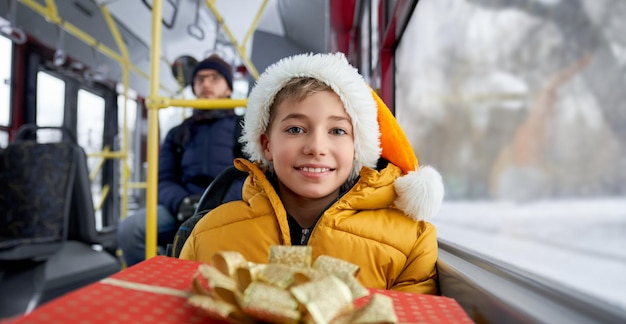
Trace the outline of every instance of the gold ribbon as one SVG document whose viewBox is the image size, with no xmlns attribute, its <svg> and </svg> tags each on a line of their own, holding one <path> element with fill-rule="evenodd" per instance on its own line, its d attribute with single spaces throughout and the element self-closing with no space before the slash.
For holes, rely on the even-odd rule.
<svg viewBox="0 0 626 324">
<path fill-rule="evenodd" d="M 157 286 L 138 283 L 122 280 L 111 278 L 105 278 L 100 281 L 101 283 L 132 290 L 147 292 L 163 295 L 166 295 L 184 298 L 188 298 L 192 296 L 192 294 L 188 292 L 178 290 L 171 288 Z"/>
<path fill-rule="evenodd" d="M 321 256 L 311 265 L 311 248 L 307 246 L 271 246 L 269 264 L 257 264 L 246 261 L 239 253 L 230 251 L 217 253 L 212 260 L 215 267 L 201 265 L 194 276 L 192 284 L 195 295 L 188 299 L 190 304 L 207 312 L 212 318 L 234 322 L 254 322 L 258 320 L 276 323 L 298 323 L 303 321 L 309 323 L 396 323 L 397 319 L 391 298 L 380 294 L 373 295 L 368 304 L 355 310 L 353 304 L 355 299 L 369 295 L 369 290 L 362 286 L 356 278 L 359 270 L 358 266 L 345 261 L 327 256 Z"/>
</svg>

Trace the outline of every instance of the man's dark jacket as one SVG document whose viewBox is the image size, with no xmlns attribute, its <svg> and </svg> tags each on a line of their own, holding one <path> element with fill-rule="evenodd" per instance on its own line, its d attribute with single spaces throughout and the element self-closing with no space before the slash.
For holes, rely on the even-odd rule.
<svg viewBox="0 0 626 324">
<path fill-rule="evenodd" d="M 238 120 L 232 110 L 195 110 L 192 116 L 170 130 L 160 148 L 159 159 L 158 186 L 158 204 L 166 207 L 172 214 L 176 215 L 180 204 L 184 198 L 191 195 L 200 196 L 215 177 L 223 170 L 233 164 L 235 141 L 236 124 Z M 241 187 L 243 183 L 234 184 L 226 197 L 225 201 L 241 199 Z"/>
</svg>

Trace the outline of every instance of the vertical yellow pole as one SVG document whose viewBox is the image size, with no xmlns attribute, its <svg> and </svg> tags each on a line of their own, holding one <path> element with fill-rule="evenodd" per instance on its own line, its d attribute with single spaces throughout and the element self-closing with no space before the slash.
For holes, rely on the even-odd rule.
<svg viewBox="0 0 626 324">
<path fill-rule="evenodd" d="M 158 152 L 159 140 L 158 131 L 159 121 L 158 116 L 159 108 L 154 102 L 154 98 L 158 98 L 159 84 L 159 76 L 161 37 L 162 5 L 162 0 L 154 0 L 152 7 L 152 31 L 151 54 L 150 96 L 147 106 L 148 110 L 148 119 L 147 174 L 146 230 L 146 259 L 150 258 L 156 255 L 157 241 L 157 220 L 156 216 L 157 204 L 158 168 Z"/>
</svg>

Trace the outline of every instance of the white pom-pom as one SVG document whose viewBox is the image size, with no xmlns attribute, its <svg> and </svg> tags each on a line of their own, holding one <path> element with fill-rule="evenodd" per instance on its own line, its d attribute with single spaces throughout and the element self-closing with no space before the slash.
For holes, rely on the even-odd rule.
<svg viewBox="0 0 626 324">
<path fill-rule="evenodd" d="M 418 220 L 425 220 L 434 216 L 438 213 L 442 203 L 444 195 L 444 188 L 442 178 L 438 171 L 429 166 L 423 166 L 416 170 L 409 173 L 397 179 L 394 183 L 394 187 L 398 197 L 395 201 L 395 205 L 413 219 Z"/>
</svg>

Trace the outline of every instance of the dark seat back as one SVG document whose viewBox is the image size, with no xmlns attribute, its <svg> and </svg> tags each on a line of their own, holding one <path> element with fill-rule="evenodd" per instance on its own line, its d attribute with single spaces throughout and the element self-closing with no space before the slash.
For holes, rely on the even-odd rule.
<svg viewBox="0 0 626 324">
<path fill-rule="evenodd" d="M 198 221 L 207 213 L 224 202 L 224 200 L 232 185 L 238 182 L 243 182 L 249 173 L 236 169 L 233 165 L 222 171 L 207 188 L 199 201 L 193 216 L 186 220 L 179 228 L 175 236 L 172 244 L 168 244 L 167 249 L 167 255 L 174 257 L 178 257 L 184 244 Z"/>
<path fill-rule="evenodd" d="M 67 237 L 67 231 L 76 171 L 75 153 L 73 145 L 67 142 L 53 143 L 38 143 L 18 138 L 2 152 L 0 163 L 0 217 L 0 260 L 43 259 L 55 252 Z"/>
<path fill-rule="evenodd" d="M 70 132 L 62 128 L 26 125 L 19 130 L 14 141 L 0 155 L 0 252 L 0 317 L 22 314 L 41 304 L 73 290 L 106 277 L 120 270 L 120 262 L 110 253 L 93 249 L 92 244 L 100 244 L 106 247 L 115 246 L 115 241 L 96 231 L 94 211 L 85 153 L 76 142 Z M 56 143 L 37 143 L 35 132 L 41 129 L 55 129 L 63 133 L 63 141 Z"/>
</svg>

